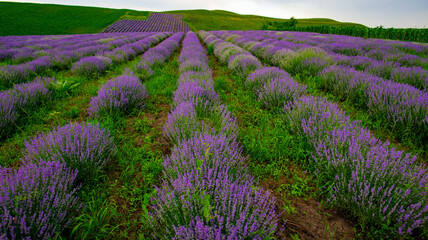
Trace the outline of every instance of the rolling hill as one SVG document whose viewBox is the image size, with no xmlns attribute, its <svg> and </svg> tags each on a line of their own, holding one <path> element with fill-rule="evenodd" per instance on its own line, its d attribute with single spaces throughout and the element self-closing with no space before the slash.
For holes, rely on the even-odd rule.
<svg viewBox="0 0 428 240">
<path fill-rule="evenodd" d="M 71 6 L 51 4 L 19 3 L 10 2 L 0 2 L 0 22 L 2 26 L 0 29 L 0 36 L 13 35 L 39 35 L 62 34 L 81 34 L 101 32 L 105 28 L 116 21 L 122 19 L 145 20 L 149 16 L 150 12 L 125 9 L 115 9 L 92 7 Z M 279 19 L 253 15 L 243 15 L 227 11 L 219 10 L 201 10 L 186 10 L 166 11 L 162 13 L 178 14 L 182 15 L 187 25 L 195 30 L 251 30 L 260 29 L 264 21 L 285 21 L 288 19 Z M 298 19 L 298 26 L 303 26 L 327 24 L 337 26 L 364 26 L 356 23 L 346 23 L 324 18 L 315 18 L 311 19 Z"/>
</svg>

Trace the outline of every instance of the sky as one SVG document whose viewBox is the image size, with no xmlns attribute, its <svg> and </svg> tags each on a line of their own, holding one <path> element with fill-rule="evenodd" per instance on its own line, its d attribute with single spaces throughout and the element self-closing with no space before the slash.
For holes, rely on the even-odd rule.
<svg viewBox="0 0 428 240">
<path fill-rule="evenodd" d="M 192 9 L 225 10 L 235 12 L 241 14 L 250 14 L 280 18 L 289 18 L 293 16 L 298 19 L 301 18 L 330 18 L 338 21 L 360 23 L 370 27 L 382 26 L 384 27 L 405 28 L 407 27 L 428 28 L 428 0 L 122 0 L 118 1 L 108 0 L 58 0 L 54 1 L 46 0 L 37 0 L 29 1 L 21 0 L 17 2 L 52 3 L 57 4 L 87 6 L 105 7 L 107 8 L 130 9 L 150 11 L 159 11 Z"/>
</svg>

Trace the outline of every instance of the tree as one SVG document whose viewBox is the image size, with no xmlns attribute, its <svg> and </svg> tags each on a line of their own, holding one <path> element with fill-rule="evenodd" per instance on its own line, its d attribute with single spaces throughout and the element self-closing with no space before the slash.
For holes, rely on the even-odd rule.
<svg viewBox="0 0 428 240">
<path fill-rule="evenodd" d="M 297 23 L 298 23 L 297 19 L 293 18 L 295 17 L 293 15 L 288 22 L 289 23 L 289 27 L 296 27 Z"/>
</svg>

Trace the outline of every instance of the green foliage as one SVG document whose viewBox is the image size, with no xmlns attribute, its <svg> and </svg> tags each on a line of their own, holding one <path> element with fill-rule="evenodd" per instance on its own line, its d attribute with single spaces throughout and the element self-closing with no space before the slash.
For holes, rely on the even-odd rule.
<svg viewBox="0 0 428 240">
<path fill-rule="evenodd" d="M 298 20 L 293 17 L 291 17 L 290 20 L 286 21 L 268 21 L 265 23 L 263 23 L 261 30 L 266 30 L 273 29 L 279 31 L 284 31 L 295 28 L 297 26 Z"/>
<path fill-rule="evenodd" d="M 117 210 L 117 206 L 113 203 L 108 202 L 107 200 L 102 198 L 94 191 L 91 195 L 91 200 L 87 204 L 83 214 L 73 220 L 73 224 L 74 226 L 70 234 L 77 239 L 105 239 L 112 236 L 113 232 L 120 227 L 120 224 L 116 225 L 109 224 L 113 219 L 118 219 L 119 213 Z"/>
<path fill-rule="evenodd" d="M 395 40 L 428 43 L 428 28 L 421 29 L 409 28 L 384 28 L 380 26 L 374 28 L 370 28 L 363 26 L 334 25 L 329 23 L 321 25 L 314 25 L 298 26 L 297 23 L 293 25 L 295 22 L 291 20 L 287 22 L 277 21 L 268 21 L 264 23 L 260 29 L 263 30 L 286 31 L 313 32 L 328 34 L 346 35 L 350 36 L 367 38 L 390 39 Z"/>
</svg>

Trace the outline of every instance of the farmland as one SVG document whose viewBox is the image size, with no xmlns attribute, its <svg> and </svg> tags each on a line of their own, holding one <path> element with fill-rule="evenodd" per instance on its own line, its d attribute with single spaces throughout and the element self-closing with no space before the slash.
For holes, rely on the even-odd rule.
<svg viewBox="0 0 428 240">
<path fill-rule="evenodd" d="M 104 33 L 64 35 L 5 36 L 0 38 L 0 220 L 0 239 L 241 239 L 428 239 L 428 171 L 428 46 L 424 44 L 314 33 L 249 30 L 201 30 L 190 24 L 187 16 L 153 13 L 145 21 L 122 19 L 106 28 Z"/>
</svg>

